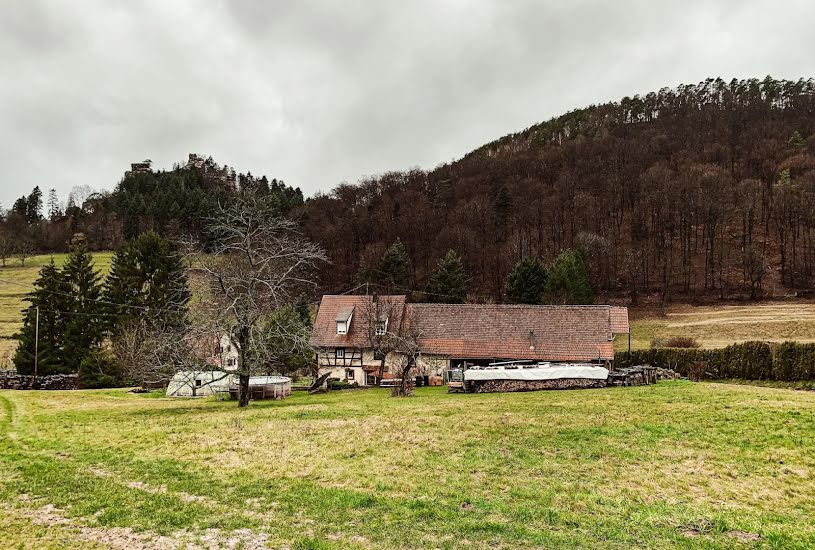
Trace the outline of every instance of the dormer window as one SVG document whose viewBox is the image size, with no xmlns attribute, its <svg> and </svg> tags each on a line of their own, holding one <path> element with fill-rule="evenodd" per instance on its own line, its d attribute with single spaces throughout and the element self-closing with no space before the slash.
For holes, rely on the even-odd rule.
<svg viewBox="0 0 815 550">
<path fill-rule="evenodd" d="M 353 312 L 353 307 L 349 307 L 340 310 L 336 317 L 336 326 L 338 335 L 344 335 L 348 333 L 350 326 L 352 316 Z"/>
<path fill-rule="evenodd" d="M 378 336 L 382 336 L 386 334 L 387 330 L 387 320 L 380 320 L 376 322 L 375 334 Z"/>
</svg>

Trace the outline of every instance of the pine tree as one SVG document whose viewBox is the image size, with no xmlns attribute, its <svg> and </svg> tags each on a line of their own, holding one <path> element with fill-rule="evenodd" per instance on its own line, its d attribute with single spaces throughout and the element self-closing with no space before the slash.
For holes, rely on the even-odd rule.
<svg viewBox="0 0 815 550">
<path fill-rule="evenodd" d="M 543 263 L 539 259 L 525 258 L 521 258 L 514 266 L 507 278 L 506 291 L 508 300 L 513 303 L 532 304 L 538 304 L 542 303 L 544 290 L 547 283 L 547 271 Z"/>
<path fill-rule="evenodd" d="M 305 296 L 301 295 L 298 299 L 294 307 L 303 325 L 311 329 L 313 325 L 313 321 L 311 317 L 311 313 L 308 302 Z"/>
<path fill-rule="evenodd" d="M 24 313 L 24 326 L 17 336 L 19 343 L 13 360 L 18 371 L 25 374 L 32 373 L 34 369 L 35 336 L 36 324 L 36 307 L 40 308 L 39 321 L 38 374 L 51 374 L 59 372 L 70 372 L 63 363 L 62 356 L 67 315 L 67 289 L 62 274 L 52 261 L 41 269 L 38 279 L 34 283 L 35 290 L 26 298 L 31 305 Z"/>
<path fill-rule="evenodd" d="M 81 362 L 78 370 L 80 387 L 89 389 L 119 387 L 126 385 L 125 374 L 113 355 L 110 351 L 97 347 L 91 349 Z"/>
<path fill-rule="evenodd" d="M 61 209 L 60 209 L 58 196 L 56 190 L 52 188 L 49 190 L 48 205 L 48 214 L 49 220 L 54 221 L 62 215 Z"/>
<path fill-rule="evenodd" d="M 570 249 L 561 253 L 552 264 L 549 269 L 549 274 L 545 288 L 546 298 L 550 303 L 567 304 L 593 304 L 594 297 L 589 278 L 589 268 L 586 257 L 582 249 Z"/>
<path fill-rule="evenodd" d="M 436 270 L 431 276 L 427 288 L 428 300 L 431 302 L 460 304 L 465 302 L 467 291 L 467 278 L 462 260 L 454 250 L 449 250 L 444 258 L 439 262 Z"/>
<path fill-rule="evenodd" d="M 387 249 L 383 255 L 376 274 L 375 281 L 379 283 L 386 292 L 404 292 L 408 282 L 410 266 L 410 259 L 403 243 L 398 239 Z"/>
<path fill-rule="evenodd" d="M 178 329 L 185 323 L 187 307 L 190 297 L 185 267 L 177 247 L 173 242 L 153 232 L 148 232 L 127 243 L 114 254 L 110 272 L 105 285 L 105 301 L 115 305 L 108 305 L 107 312 L 116 315 L 108 320 L 111 330 L 129 320 L 140 319 L 150 326 Z"/>
<path fill-rule="evenodd" d="M 88 354 L 103 341 L 105 333 L 105 327 L 102 316 L 103 308 L 100 302 L 102 293 L 99 273 L 93 270 L 92 257 L 86 247 L 84 235 L 78 234 L 72 239 L 71 251 L 63 269 L 63 275 L 69 296 L 67 306 L 71 314 L 66 320 L 63 353 L 64 363 L 66 368 L 76 371 Z"/>
<path fill-rule="evenodd" d="M 42 192 L 38 186 L 36 186 L 26 200 L 26 218 L 29 223 L 34 223 L 42 219 Z"/>
</svg>

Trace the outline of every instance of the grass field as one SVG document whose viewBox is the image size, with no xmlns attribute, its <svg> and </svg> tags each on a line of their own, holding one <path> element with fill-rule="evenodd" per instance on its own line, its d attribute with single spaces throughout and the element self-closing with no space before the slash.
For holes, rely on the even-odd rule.
<svg viewBox="0 0 815 550">
<path fill-rule="evenodd" d="M 124 390 L 64 392 L 0 392 L 0 536 L 5 548 L 178 548 L 182 547 L 289 548 L 813 548 L 815 539 L 815 394 L 782 389 L 682 382 L 665 382 L 649 387 L 500 394 L 447 395 L 443 388 L 421 388 L 415 398 L 393 399 L 383 390 L 346 391 L 314 396 L 300 393 L 280 402 L 255 402 L 239 411 L 234 403 L 126 394 Z"/>
<path fill-rule="evenodd" d="M 22 322 L 22 311 L 26 305 L 23 300 L 26 294 L 31 290 L 31 286 L 38 276 L 40 268 L 45 265 L 53 258 L 56 264 L 62 266 L 68 254 L 55 254 L 33 256 L 25 260 L 24 267 L 17 258 L 7 259 L 5 268 L 0 268 L 0 369 L 5 367 L 1 364 L 8 359 L 16 346 L 16 342 L 10 338 L 20 329 Z M 105 276 L 109 270 L 112 257 L 111 252 L 93 253 L 94 262 L 97 269 Z"/>
<path fill-rule="evenodd" d="M 719 348 L 733 343 L 751 340 L 773 341 L 778 342 L 789 340 L 804 342 L 815 342 L 815 303 L 802 302 L 798 303 L 783 302 L 748 305 L 707 306 L 672 306 L 663 317 L 651 312 L 631 311 L 632 339 L 632 349 L 649 348 L 653 337 L 690 336 L 696 338 L 704 348 Z M 627 348 L 628 342 L 626 337 L 618 337 L 614 345 L 619 352 Z"/>
</svg>

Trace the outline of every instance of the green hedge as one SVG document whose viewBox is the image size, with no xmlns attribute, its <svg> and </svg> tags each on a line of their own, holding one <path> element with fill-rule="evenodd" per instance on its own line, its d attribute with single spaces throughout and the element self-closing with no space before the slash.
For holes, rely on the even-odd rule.
<svg viewBox="0 0 815 550">
<path fill-rule="evenodd" d="M 677 348 L 661 348 L 619 353 L 615 355 L 615 366 L 622 367 L 644 364 L 673 369 L 686 377 L 691 370 L 693 365 L 701 363 L 707 376 L 713 378 L 740 378 L 750 380 L 766 380 L 789 381 L 815 380 L 815 344 L 802 344 L 794 342 L 786 342 L 779 344 L 752 341 L 729 346 L 725 348 L 712 350 Z"/>
</svg>

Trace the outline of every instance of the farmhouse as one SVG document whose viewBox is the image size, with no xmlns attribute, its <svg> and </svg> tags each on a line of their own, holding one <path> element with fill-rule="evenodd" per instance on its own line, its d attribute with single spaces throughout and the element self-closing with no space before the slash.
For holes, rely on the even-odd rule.
<svg viewBox="0 0 815 550">
<path fill-rule="evenodd" d="M 470 304 L 407 304 L 404 296 L 362 296 L 328 295 L 323 297 L 310 341 L 319 350 L 316 358 L 320 373 L 330 373 L 332 377 L 362 385 L 373 385 L 392 375 L 393 365 L 405 358 L 389 345 L 389 334 L 414 338 L 422 353 L 416 364 L 419 374 L 446 377 L 448 370 L 505 361 L 519 361 L 565 363 L 589 363 L 610 366 L 614 358 L 613 341 L 615 335 L 629 333 L 628 308 L 605 305 L 577 306 Z"/>
</svg>

